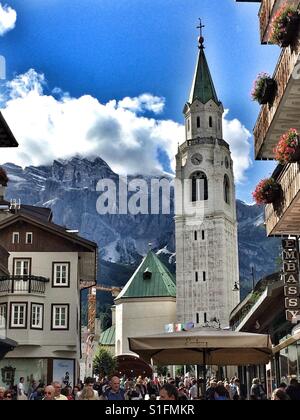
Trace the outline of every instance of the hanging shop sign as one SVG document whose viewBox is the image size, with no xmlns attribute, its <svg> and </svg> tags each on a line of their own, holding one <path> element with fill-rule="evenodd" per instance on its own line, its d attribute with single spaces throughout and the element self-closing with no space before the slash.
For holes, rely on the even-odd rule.
<svg viewBox="0 0 300 420">
<path fill-rule="evenodd" d="M 282 241 L 283 252 L 282 254 L 283 264 L 283 268 L 284 290 L 285 302 L 286 318 L 289 322 L 296 323 L 300 320 L 300 296 L 299 269 L 299 248 L 296 240 L 287 239 Z"/>
</svg>

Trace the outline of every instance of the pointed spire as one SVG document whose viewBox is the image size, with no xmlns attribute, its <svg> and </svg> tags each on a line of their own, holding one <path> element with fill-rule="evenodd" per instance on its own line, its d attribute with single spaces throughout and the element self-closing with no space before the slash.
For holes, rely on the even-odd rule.
<svg viewBox="0 0 300 420">
<path fill-rule="evenodd" d="M 199 50 L 199 55 L 191 91 L 189 99 L 190 104 L 194 102 L 197 98 L 203 104 L 207 103 L 210 99 L 214 100 L 218 105 L 219 102 L 206 58 L 204 51 L 204 38 L 202 32 L 202 28 L 206 27 L 202 23 L 201 18 L 200 21 L 200 25 L 196 28 L 200 29 L 199 45 L 198 46 Z"/>
</svg>

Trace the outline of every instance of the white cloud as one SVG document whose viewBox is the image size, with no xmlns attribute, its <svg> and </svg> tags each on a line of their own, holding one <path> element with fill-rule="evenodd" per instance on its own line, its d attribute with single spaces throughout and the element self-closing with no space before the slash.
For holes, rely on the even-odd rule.
<svg viewBox="0 0 300 420">
<path fill-rule="evenodd" d="M 6 5 L 3 6 L 0 2 L 0 36 L 2 36 L 7 32 L 15 28 L 15 26 L 17 18 L 17 14 L 15 10 L 10 7 Z"/>
<path fill-rule="evenodd" d="M 161 97 L 154 96 L 148 93 L 146 93 L 134 98 L 126 97 L 118 102 L 118 107 L 122 107 L 122 108 L 130 110 L 136 113 L 141 113 L 146 111 L 150 111 L 156 114 L 162 113 L 165 105 L 165 99 Z"/>
<path fill-rule="evenodd" d="M 163 111 L 165 102 L 164 98 L 160 98 L 147 93 L 135 98 L 125 98 L 119 102 L 112 100 L 105 104 L 100 103 L 97 99 L 89 95 L 73 98 L 68 94 L 56 89 L 59 93 L 59 97 L 44 94 L 45 77 L 31 69 L 26 73 L 17 77 L 8 84 L 9 94 L 3 113 L 16 137 L 20 145 L 18 149 L 1 149 L 0 163 L 13 162 L 21 166 L 49 164 L 55 159 L 73 157 L 76 153 L 86 157 L 98 155 L 108 163 L 115 172 L 125 174 L 151 174 L 161 172 L 163 168 L 158 158 L 158 148 L 163 149 L 170 160 L 172 168 L 175 169 L 175 155 L 177 151 L 177 143 L 184 141 L 184 127 L 174 121 L 152 118 L 142 114 L 147 111 L 156 114 Z M 238 120 L 224 120 L 226 138 L 229 138 L 236 164 L 236 175 L 237 181 L 243 180 L 244 172 L 249 166 L 250 162 L 249 155 L 250 147 L 247 140 L 250 134 Z"/>
<path fill-rule="evenodd" d="M 229 143 L 234 163 L 234 168 L 235 178 L 238 183 L 241 183 L 247 180 L 246 179 L 245 172 L 250 166 L 252 162 L 250 157 L 251 147 L 249 139 L 251 138 L 251 134 L 247 128 L 237 119 L 230 120 L 226 118 L 230 110 L 225 110 L 223 122 L 224 139 Z"/>
</svg>

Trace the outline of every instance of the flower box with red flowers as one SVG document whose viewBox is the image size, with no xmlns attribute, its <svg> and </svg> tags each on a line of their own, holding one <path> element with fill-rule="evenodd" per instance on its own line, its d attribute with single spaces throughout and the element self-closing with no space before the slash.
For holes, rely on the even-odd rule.
<svg viewBox="0 0 300 420">
<path fill-rule="evenodd" d="M 300 141 L 298 131 L 292 127 L 289 131 L 282 135 L 274 151 L 275 155 L 275 159 L 283 165 L 288 163 L 299 162 L 300 160 Z"/>
<path fill-rule="evenodd" d="M 282 47 L 287 47 L 292 44 L 293 44 L 298 33 L 299 28 L 300 18 L 299 10 L 294 7 L 290 6 L 286 3 L 279 10 L 276 14 L 272 22 L 272 29 L 270 41 Z"/>
<path fill-rule="evenodd" d="M 275 202 L 279 198 L 281 191 L 281 186 L 278 182 L 273 179 L 275 178 L 269 178 L 261 181 L 260 182 L 253 193 L 253 197 L 256 203 L 256 204 L 261 205 L 270 204 Z"/>
<path fill-rule="evenodd" d="M 252 99 L 258 102 L 262 105 L 265 104 L 272 103 L 274 99 L 276 92 L 277 88 L 277 84 L 276 80 L 272 78 L 269 74 L 265 73 L 260 73 L 254 83 L 253 89 L 251 93 Z"/>
</svg>

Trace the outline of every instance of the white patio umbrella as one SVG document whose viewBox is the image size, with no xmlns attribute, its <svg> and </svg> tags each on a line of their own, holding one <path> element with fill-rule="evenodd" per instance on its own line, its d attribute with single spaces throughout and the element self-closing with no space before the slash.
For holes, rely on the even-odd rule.
<svg viewBox="0 0 300 420">
<path fill-rule="evenodd" d="M 151 364 L 184 365 L 189 364 L 227 366 L 234 366 L 267 364 L 270 360 L 272 353 L 272 344 L 269 335 L 255 334 L 223 330 L 219 330 L 208 328 L 203 329 L 192 329 L 188 331 L 174 332 L 141 337 L 133 337 L 129 338 L 129 347 L 131 351 L 137 354 L 145 361 Z"/>
</svg>

